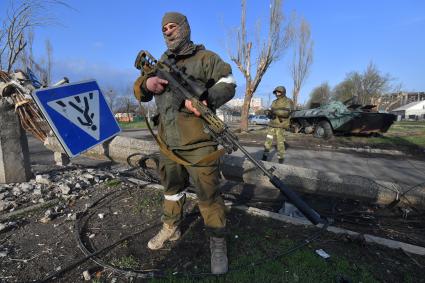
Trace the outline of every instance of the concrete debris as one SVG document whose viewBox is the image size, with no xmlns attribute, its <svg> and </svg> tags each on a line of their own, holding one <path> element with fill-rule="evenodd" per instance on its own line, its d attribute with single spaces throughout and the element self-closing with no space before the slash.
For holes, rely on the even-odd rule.
<svg viewBox="0 0 425 283">
<path fill-rule="evenodd" d="M 38 183 L 48 185 L 52 184 L 51 183 L 51 179 L 50 181 L 49 175 L 45 174 L 41 175 L 36 175 L 36 177 L 35 181 Z"/>
<path fill-rule="evenodd" d="M 302 213 L 292 204 L 288 202 L 284 202 L 280 210 L 279 209 L 279 214 L 281 214 L 292 217 L 306 219 Z"/>
<path fill-rule="evenodd" d="M 51 221 L 52 219 L 50 215 L 46 215 L 42 217 L 39 221 L 40 222 L 44 224 L 45 224 Z"/>
<path fill-rule="evenodd" d="M 84 271 L 82 275 L 83 275 L 84 280 L 87 281 L 91 280 L 91 276 L 88 270 L 87 270 L 85 271 Z"/>
<path fill-rule="evenodd" d="M 327 253 L 322 249 L 317 249 L 319 250 L 315 250 L 316 253 L 323 258 L 326 259 L 330 258 L 330 255 Z"/>
<path fill-rule="evenodd" d="M 17 207 L 17 205 L 15 201 L 8 201 L 0 200 L 0 212 L 3 211 L 13 209 Z"/>
<path fill-rule="evenodd" d="M 67 185 L 61 185 L 59 188 L 62 194 L 67 195 L 71 192 L 71 188 Z"/>
<path fill-rule="evenodd" d="M 68 219 L 74 221 L 77 219 L 77 214 L 75 213 L 69 213 L 67 216 Z"/>
<path fill-rule="evenodd" d="M 120 173 L 116 170 L 106 169 L 107 171 L 101 169 L 87 168 L 81 168 L 74 165 L 61 167 L 61 170 L 53 170 L 48 173 L 40 173 L 35 175 L 35 179 L 32 179 L 27 182 L 19 183 L 0 184 L 0 212 L 7 212 L 34 204 L 41 203 L 55 199 L 61 199 L 69 201 L 82 197 L 89 197 L 89 192 L 88 188 L 95 186 L 103 182 L 119 177 Z M 68 213 L 70 211 L 64 212 L 64 207 L 57 207 L 44 216 L 39 221 L 43 223 L 47 223 L 60 214 Z M 76 215 L 70 218 L 76 218 Z"/>
<path fill-rule="evenodd" d="M 12 189 L 12 193 L 14 196 L 18 196 L 22 194 L 23 192 L 19 187 L 15 187 Z"/>
<path fill-rule="evenodd" d="M 12 227 L 16 227 L 17 226 L 17 222 L 11 221 L 10 222 L 4 223 L 0 223 L 0 232 L 8 229 Z"/>
</svg>

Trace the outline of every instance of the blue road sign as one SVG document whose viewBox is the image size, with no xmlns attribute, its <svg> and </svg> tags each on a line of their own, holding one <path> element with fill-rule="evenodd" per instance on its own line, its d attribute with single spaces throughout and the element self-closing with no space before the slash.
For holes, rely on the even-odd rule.
<svg viewBox="0 0 425 283">
<path fill-rule="evenodd" d="M 88 81 L 75 83 L 54 87 L 36 90 L 33 94 L 34 99 L 66 152 L 70 157 L 74 157 L 91 148 L 107 140 L 116 135 L 120 132 L 120 128 L 109 107 L 96 81 Z"/>
</svg>

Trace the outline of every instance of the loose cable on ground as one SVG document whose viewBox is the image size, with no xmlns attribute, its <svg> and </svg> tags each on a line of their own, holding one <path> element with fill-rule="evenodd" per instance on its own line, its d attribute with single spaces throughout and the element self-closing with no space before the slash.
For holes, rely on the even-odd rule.
<svg viewBox="0 0 425 283">
<path fill-rule="evenodd" d="M 84 227 L 88 220 L 96 211 L 88 211 L 92 209 L 96 210 L 104 206 L 122 194 L 124 191 L 114 191 L 103 196 L 87 207 L 83 213 L 78 216 L 75 225 L 74 233 L 80 249 L 86 256 L 72 263 L 60 270 L 49 275 L 43 279 L 35 282 L 45 282 L 61 276 L 65 273 L 77 267 L 89 259 L 105 269 L 126 277 L 141 278 L 163 278 L 167 276 L 162 270 L 137 270 L 120 268 L 105 262 L 97 256 L 112 249 L 122 242 L 153 229 L 161 224 L 158 218 L 144 223 L 151 226 L 135 233 L 128 235 L 118 240 L 112 244 L 96 251 L 90 251 L 82 239 L 81 234 L 81 228 Z M 234 272 L 257 266 L 276 259 L 294 252 L 310 243 L 322 235 L 326 230 L 329 224 L 326 220 L 320 230 L 292 247 L 271 257 L 265 257 L 250 264 L 245 264 L 229 268 L 229 272 Z M 193 273 L 179 272 L 168 275 L 176 277 L 198 278 L 215 275 L 211 273 Z M 146 160 L 156 158 L 156 156 L 146 156 L 141 159 L 143 162 L 138 164 L 141 170 L 146 170 L 146 166 L 139 164 L 145 164 Z M 80 222 L 86 219 L 83 224 Z"/>
</svg>

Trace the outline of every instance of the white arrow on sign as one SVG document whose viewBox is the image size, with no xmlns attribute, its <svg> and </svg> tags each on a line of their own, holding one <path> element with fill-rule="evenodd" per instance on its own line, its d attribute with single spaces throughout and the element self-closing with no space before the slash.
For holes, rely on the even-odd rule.
<svg viewBox="0 0 425 283">
<path fill-rule="evenodd" d="M 100 132 L 100 127 L 99 123 L 100 119 L 99 102 L 99 92 L 96 90 L 94 90 L 89 92 L 83 93 L 73 96 L 63 98 L 51 101 L 46 103 L 51 107 L 82 130 L 97 140 L 99 140 Z"/>
</svg>

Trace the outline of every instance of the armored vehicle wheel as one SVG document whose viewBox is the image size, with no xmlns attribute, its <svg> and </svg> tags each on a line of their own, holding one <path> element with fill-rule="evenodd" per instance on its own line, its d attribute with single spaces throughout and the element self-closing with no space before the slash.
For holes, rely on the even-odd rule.
<svg viewBox="0 0 425 283">
<path fill-rule="evenodd" d="M 319 122 L 315 128 L 313 136 L 317 138 L 330 139 L 333 135 L 333 131 L 331 126 L 329 122 L 325 120 L 323 120 Z"/>
<path fill-rule="evenodd" d="M 296 133 L 298 133 L 300 131 L 301 127 L 301 125 L 297 122 L 293 122 L 295 123 L 292 123 L 290 128 L 291 132 Z"/>
</svg>

